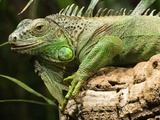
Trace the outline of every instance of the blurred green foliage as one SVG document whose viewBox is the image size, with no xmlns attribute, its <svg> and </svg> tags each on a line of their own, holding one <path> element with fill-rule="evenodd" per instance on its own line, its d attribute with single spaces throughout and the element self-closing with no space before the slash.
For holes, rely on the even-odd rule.
<svg viewBox="0 0 160 120">
<path fill-rule="evenodd" d="M 74 3 L 80 6 L 88 6 L 90 1 L 88 0 L 36 0 L 25 12 L 20 15 L 17 14 L 23 9 L 23 7 L 27 4 L 28 0 L 1 0 L 0 3 L 0 44 L 7 41 L 9 35 L 16 27 L 18 23 L 22 20 L 26 18 L 31 18 L 44 17 L 48 15 L 56 13 L 68 5 Z M 10 50 L 10 46 L 8 45 L 0 48 L 0 74 L 11 76 L 20 80 L 28 85 L 37 91 L 38 91 L 44 95 L 52 98 L 46 89 L 41 79 L 34 72 L 34 67 L 32 59 L 28 56 L 20 55 L 15 53 Z M 45 107 L 40 105 L 24 103 L 0 103 L 0 115 L 3 120 L 58 120 L 58 112 L 50 107 Z M 31 99 L 39 101 L 44 101 L 27 92 L 18 86 L 0 77 L 0 99 L 22 99 L 20 98 L 27 99 Z M 118 10 L 121 8 L 125 8 L 132 9 L 137 5 L 140 0 L 101 0 L 97 8 L 102 7 L 112 8 Z M 158 10 L 160 10 L 159 4 L 160 0 L 159 0 L 152 6 Z"/>
</svg>

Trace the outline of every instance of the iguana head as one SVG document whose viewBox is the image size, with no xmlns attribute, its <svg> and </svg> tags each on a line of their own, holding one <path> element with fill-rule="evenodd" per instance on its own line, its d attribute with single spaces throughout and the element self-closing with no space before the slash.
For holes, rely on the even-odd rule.
<svg viewBox="0 0 160 120">
<path fill-rule="evenodd" d="M 73 51 L 69 40 L 64 33 L 65 33 L 56 23 L 50 20 L 40 18 L 32 20 L 33 19 L 26 19 L 20 22 L 17 27 L 15 31 L 9 36 L 9 43 L 12 44 L 12 48 L 11 49 L 19 53 L 24 53 L 32 55 L 38 55 L 46 59 L 48 59 L 52 61 L 67 61 L 72 59 L 73 57 Z"/>
</svg>

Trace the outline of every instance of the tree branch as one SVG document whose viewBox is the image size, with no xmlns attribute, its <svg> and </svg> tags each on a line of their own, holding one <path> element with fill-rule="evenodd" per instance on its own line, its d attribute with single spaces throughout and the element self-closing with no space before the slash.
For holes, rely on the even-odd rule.
<svg viewBox="0 0 160 120">
<path fill-rule="evenodd" d="M 83 86 L 82 90 L 76 100 L 70 100 L 64 115 L 61 115 L 61 120 L 116 120 L 120 119 L 124 120 L 154 119 L 160 119 L 160 54 L 154 56 L 148 61 L 139 63 L 133 68 L 108 67 L 102 69 L 94 76 Z"/>
</svg>

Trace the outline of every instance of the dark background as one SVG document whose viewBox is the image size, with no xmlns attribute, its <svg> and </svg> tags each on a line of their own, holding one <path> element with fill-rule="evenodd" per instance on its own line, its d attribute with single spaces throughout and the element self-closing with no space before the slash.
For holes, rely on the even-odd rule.
<svg viewBox="0 0 160 120">
<path fill-rule="evenodd" d="M 23 14 L 19 15 L 18 14 L 23 8 L 27 4 L 28 0 L 1 0 L 0 5 L 0 44 L 7 41 L 9 35 L 16 27 L 18 23 L 22 20 L 26 18 L 33 18 L 42 17 L 59 12 L 60 10 L 70 4 L 74 3 L 80 6 L 88 6 L 90 1 L 91 0 L 36 0 Z M 42 81 L 34 71 L 34 67 L 32 59 L 27 56 L 17 54 L 11 51 L 9 45 L 0 48 L 0 74 L 11 76 L 20 80 L 25 83 L 31 87 L 35 90 L 52 99 Z M 40 105 L 24 103 L 16 103 L 10 102 L 12 103 L 0 103 L 0 119 L 3 120 L 57 120 L 58 112 L 53 108 Z M 43 100 L 27 92 L 22 88 L 11 82 L 5 79 L 0 78 L 0 100 L 5 99 L 30 99 L 44 102 Z M 101 0 L 97 8 L 102 7 L 112 8 L 118 10 L 121 8 L 133 9 L 137 5 L 140 0 Z M 158 1 L 151 7 L 160 10 L 160 1 Z"/>
</svg>

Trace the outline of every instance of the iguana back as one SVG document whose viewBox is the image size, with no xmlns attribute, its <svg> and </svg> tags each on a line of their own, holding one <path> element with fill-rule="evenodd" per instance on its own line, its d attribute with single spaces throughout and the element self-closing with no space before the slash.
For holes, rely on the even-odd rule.
<svg viewBox="0 0 160 120">
<path fill-rule="evenodd" d="M 63 15 L 54 15 L 46 17 L 53 20 L 56 22 L 66 30 L 69 34 L 76 50 L 76 55 L 78 58 L 80 62 L 81 62 L 90 51 L 100 38 L 106 35 L 110 35 L 117 36 L 122 40 L 123 44 L 123 48 L 121 52 L 112 60 L 111 64 L 114 65 L 119 65 L 134 64 L 141 61 L 148 60 L 152 55 L 156 54 L 155 51 L 159 51 L 159 45 L 160 39 L 159 41 L 160 35 L 160 18 L 159 16 L 145 15 L 140 16 L 140 15 L 136 16 L 126 15 L 112 16 L 88 17 L 69 16 Z"/>
</svg>

